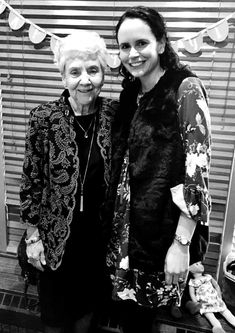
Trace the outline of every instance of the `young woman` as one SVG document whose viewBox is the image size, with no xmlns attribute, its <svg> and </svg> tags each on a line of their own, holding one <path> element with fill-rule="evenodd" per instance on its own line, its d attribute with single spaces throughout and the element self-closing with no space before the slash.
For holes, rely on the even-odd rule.
<svg viewBox="0 0 235 333">
<path fill-rule="evenodd" d="M 124 310 L 122 320 L 124 332 L 150 332 L 155 307 L 175 303 L 180 304 L 183 287 L 181 283 L 186 280 L 190 261 L 195 262 L 202 259 L 206 250 L 208 238 L 208 224 L 210 205 L 208 190 L 208 180 L 210 157 L 210 118 L 204 86 L 197 76 L 187 67 L 180 63 L 177 55 L 170 44 L 163 18 L 154 9 L 138 6 L 127 10 L 120 19 L 115 30 L 120 51 L 119 55 L 122 63 L 120 71 L 124 78 L 120 101 L 120 111 L 115 118 L 113 141 L 113 168 L 108 205 L 115 205 L 112 233 L 108 258 L 108 264 L 110 268 L 114 286 L 113 297 Z"/>
<path fill-rule="evenodd" d="M 20 196 L 21 200 L 21 217 L 27 228 L 27 252 L 30 263 L 41 271 L 39 285 L 39 295 L 41 310 L 41 318 L 44 324 L 46 333 L 75 332 L 79 333 L 96 332 L 93 319 L 105 300 L 108 287 L 105 272 L 105 230 L 100 219 L 100 210 L 103 203 L 110 175 L 111 137 L 111 126 L 118 102 L 99 96 L 104 80 L 104 74 L 106 66 L 107 52 L 103 39 L 96 33 L 81 30 L 60 40 L 55 51 L 55 61 L 60 71 L 65 89 L 60 98 L 37 107 L 31 111 L 26 143 L 26 148 Z"/>
</svg>

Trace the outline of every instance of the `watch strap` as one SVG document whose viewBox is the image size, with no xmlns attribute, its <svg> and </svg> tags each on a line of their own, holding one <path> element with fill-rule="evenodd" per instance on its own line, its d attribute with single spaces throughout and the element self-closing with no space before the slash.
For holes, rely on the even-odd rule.
<svg viewBox="0 0 235 333">
<path fill-rule="evenodd" d="M 191 243 L 192 242 L 185 237 L 180 235 L 175 234 L 174 239 L 180 243 L 181 245 L 185 246 L 189 246 Z"/>
</svg>

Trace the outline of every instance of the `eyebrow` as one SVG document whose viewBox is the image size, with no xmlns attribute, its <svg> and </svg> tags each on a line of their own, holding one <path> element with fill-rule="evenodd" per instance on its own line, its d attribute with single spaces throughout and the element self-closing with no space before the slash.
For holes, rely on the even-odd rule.
<svg viewBox="0 0 235 333">
<path fill-rule="evenodd" d="M 119 46 L 126 45 L 130 45 L 130 43 L 128 42 L 122 42 L 124 43 L 119 43 Z"/>
</svg>

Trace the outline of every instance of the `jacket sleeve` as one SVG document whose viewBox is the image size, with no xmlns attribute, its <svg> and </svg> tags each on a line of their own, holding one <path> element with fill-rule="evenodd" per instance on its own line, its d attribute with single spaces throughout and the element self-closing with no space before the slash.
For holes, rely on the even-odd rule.
<svg viewBox="0 0 235 333">
<path fill-rule="evenodd" d="M 208 109 L 206 92 L 201 82 L 198 78 L 191 77 L 184 80 L 181 84 L 178 91 L 179 111 L 179 118 L 185 153 L 185 172 L 184 183 L 179 185 L 171 190 L 174 201 L 187 216 L 193 218 L 197 222 L 199 221 L 206 226 L 208 223 L 211 204 L 208 186 L 209 186 L 209 173 L 211 154 L 211 127 L 209 109 Z"/>
<path fill-rule="evenodd" d="M 28 128 L 26 136 L 25 149 L 25 155 L 23 165 L 22 177 L 21 181 L 20 190 L 20 214 L 22 222 L 30 225 L 37 226 L 39 222 L 40 210 L 40 205 L 42 196 L 43 178 L 43 155 L 44 147 L 43 149 L 44 142 L 43 135 L 43 131 L 40 125 L 40 107 L 39 107 L 31 111 L 30 115 Z"/>
</svg>

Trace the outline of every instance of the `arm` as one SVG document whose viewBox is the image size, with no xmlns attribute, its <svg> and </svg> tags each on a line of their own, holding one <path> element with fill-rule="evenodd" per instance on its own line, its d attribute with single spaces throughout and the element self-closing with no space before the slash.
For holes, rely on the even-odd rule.
<svg viewBox="0 0 235 333">
<path fill-rule="evenodd" d="M 165 261 L 165 277 L 167 285 L 172 283 L 176 284 L 179 278 L 183 278 L 185 283 L 186 282 L 189 264 L 189 246 L 185 246 L 181 245 L 178 241 L 174 240 L 167 253 Z M 196 224 L 192 219 L 188 217 L 183 213 L 181 213 L 176 231 L 177 235 L 183 235 L 186 239 L 191 240 Z"/>
<path fill-rule="evenodd" d="M 190 297 L 193 302 L 197 302 L 195 291 L 195 288 L 193 286 L 189 286 L 189 293 Z"/>
<path fill-rule="evenodd" d="M 39 118 L 36 113 L 40 112 L 38 108 L 30 112 L 30 117 L 28 129 L 26 137 L 25 150 L 25 155 L 23 165 L 23 170 L 21 183 L 20 190 L 20 201 L 21 207 L 20 213 L 22 222 L 26 224 L 29 228 L 29 232 L 28 237 L 35 231 L 37 226 L 39 222 L 40 210 L 40 205 L 42 196 L 43 180 L 43 142 L 42 131 L 41 131 Z"/>
<path fill-rule="evenodd" d="M 29 125 L 26 137 L 25 152 L 25 156 L 23 166 L 22 180 L 20 190 L 21 212 L 21 221 L 26 224 L 27 236 L 27 247 L 26 251 L 30 263 L 42 270 L 41 263 L 45 263 L 44 250 L 42 242 L 40 238 L 38 227 L 39 222 L 41 198 L 42 194 L 43 174 L 42 166 L 43 164 L 43 140 L 40 129 L 40 122 L 37 116 L 37 110 L 39 113 L 39 109 L 31 111 L 30 116 Z M 41 262 L 37 262 L 38 258 Z"/>
<path fill-rule="evenodd" d="M 178 189 L 181 193 L 177 196 L 184 199 L 180 202 L 177 197 L 172 191 L 173 199 L 175 202 L 188 217 L 193 219 L 197 223 L 208 224 L 210 208 L 210 199 L 208 190 L 210 162 L 211 156 L 211 127 L 209 111 L 206 98 L 206 94 L 202 85 L 198 78 L 189 78 L 184 80 L 179 89 L 179 118 L 186 159 L 185 170 L 185 179 L 184 184 L 180 185 Z M 175 192 L 177 195 L 177 188 Z"/>
<path fill-rule="evenodd" d="M 178 185 L 171 189 L 173 201 L 180 208 L 181 213 L 176 231 L 177 234 L 185 237 L 190 241 L 193 235 L 197 223 L 207 224 L 208 222 L 210 207 L 210 200 L 208 192 L 208 179 L 210 160 L 210 118 L 205 95 L 201 84 L 199 80 L 194 78 L 189 78 L 183 81 L 179 89 L 179 116 L 181 131 L 186 159 L 185 166 L 185 172 L 184 183 Z M 177 283 L 179 276 L 186 278 L 190 260 L 189 255 L 189 247 L 185 247 L 174 241 L 168 251 L 166 258 L 165 270 L 167 283 Z"/>
<path fill-rule="evenodd" d="M 219 285 L 213 277 L 211 278 L 211 282 L 213 286 L 217 292 L 219 297 L 222 298 L 221 290 Z"/>
</svg>

